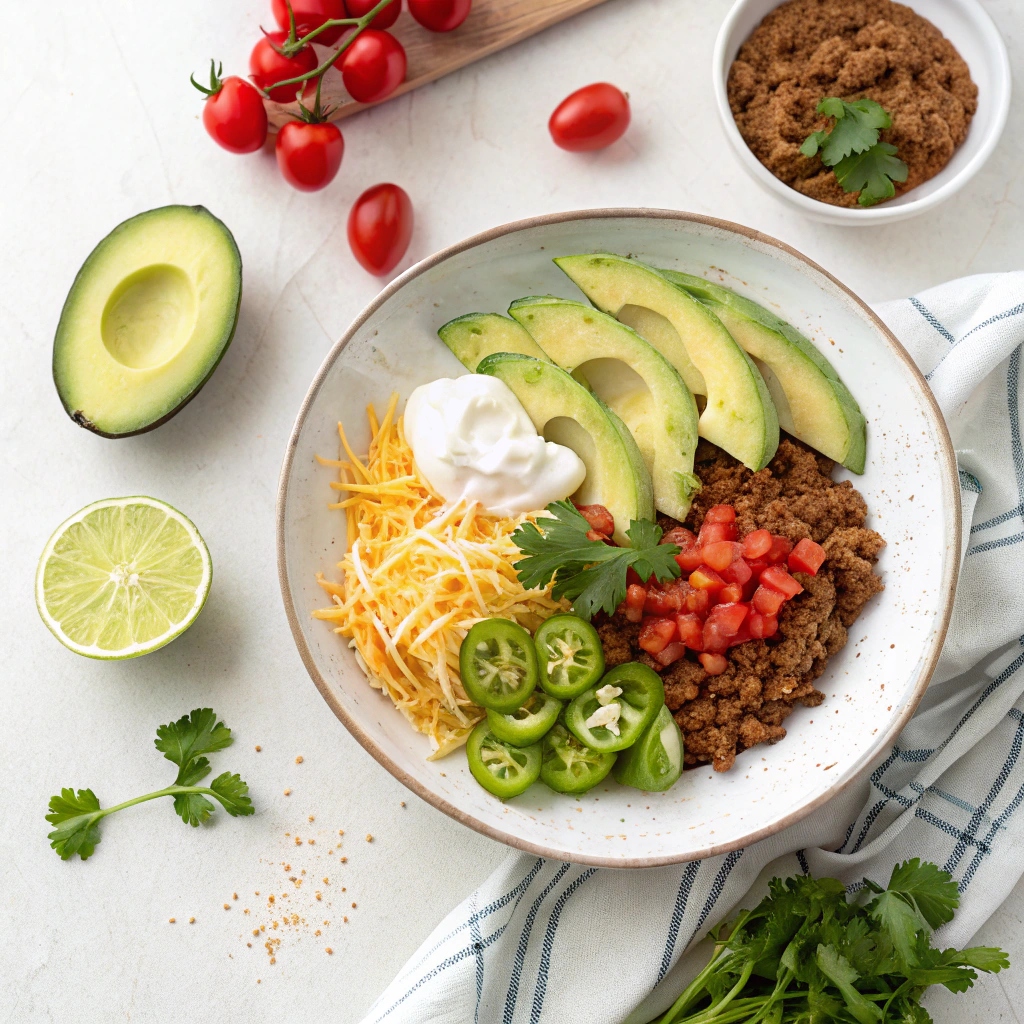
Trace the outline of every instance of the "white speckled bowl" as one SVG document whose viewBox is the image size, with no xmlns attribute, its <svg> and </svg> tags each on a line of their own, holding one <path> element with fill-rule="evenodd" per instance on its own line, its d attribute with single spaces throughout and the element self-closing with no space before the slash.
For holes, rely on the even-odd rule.
<svg viewBox="0 0 1024 1024">
<path fill-rule="evenodd" d="M 988 160 L 1005 127 L 1011 96 L 1011 73 L 1007 49 L 993 21 L 978 0 L 899 0 L 935 25 L 951 41 L 968 66 L 978 89 L 978 107 L 966 139 L 946 166 L 930 180 L 899 197 L 870 208 L 844 208 L 817 201 L 787 186 L 760 163 L 739 133 L 729 105 L 726 88 L 727 75 L 741 45 L 769 12 L 780 6 L 784 0 L 737 0 L 719 30 L 712 62 L 713 83 L 718 109 L 727 137 L 745 169 L 758 184 L 807 216 L 829 223 L 856 226 L 896 222 L 931 210 L 963 188 Z"/>
<path fill-rule="evenodd" d="M 936 663 L 951 609 L 958 565 L 960 527 L 957 473 L 949 436 L 926 384 L 904 349 L 860 300 L 820 268 L 782 243 L 737 225 L 689 214 L 655 210 L 601 210 L 548 216 L 496 228 L 424 260 L 390 284 L 356 320 L 324 361 L 299 412 L 283 465 L 278 504 L 278 561 L 285 607 L 300 655 L 327 703 L 366 750 L 415 793 L 466 825 L 510 845 L 549 857 L 611 867 L 646 867 L 706 857 L 741 847 L 792 824 L 847 786 L 892 741 L 916 707 Z M 314 574 L 335 572 L 346 530 L 340 513 L 327 510 L 333 471 L 317 464 L 315 454 L 335 455 L 339 418 L 358 451 L 369 443 L 364 407 L 371 400 L 381 409 L 395 389 L 405 397 L 420 382 L 465 372 L 434 333 L 448 319 L 468 311 L 502 311 L 518 296 L 549 292 L 577 297 L 575 288 L 550 261 L 556 255 L 601 250 L 635 254 L 645 261 L 698 274 L 721 268 L 726 283 L 778 311 L 825 351 L 860 402 L 870 425 L 867 471 L 857 482 L 871 509 L 871 523 L 889 543 L 879 562 L 887 590 L 871 602 L 817 684 L 827 696 L 823 706 L 793 712 L 783 742 L 741 752 L 732 771 L 691 770 L 666 794 L 645 794 L 607 782 L 579 799 L 556 794 L 539 785 L 504 805 L 475 784 L 461 751 L 439 762 L 427 762 L 428 745 L 379 692 L 370 688 L 345 643 L 310 613 L 325 602 Z"/>
</svg>

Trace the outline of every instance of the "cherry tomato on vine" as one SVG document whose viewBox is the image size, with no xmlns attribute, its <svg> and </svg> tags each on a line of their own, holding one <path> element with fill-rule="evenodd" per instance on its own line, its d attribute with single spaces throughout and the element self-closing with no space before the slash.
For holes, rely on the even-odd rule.
<svg viewBox="0 0 1024 1024">
<path fill-rule="evenodd" d="M 344 151 L 344 141 L 340 130 L 332 123 L 308 123 L 300 121 L 291 121 L 284 125 L 278 134 L 276 145 L 276 156 L 281 173 L 287 182 L 300 191 L 317 191 L 327 186 L 335 177 L 341 164 Z"/>
<path fill-rule="evenodd" d="M 225 79 L 220 78 L 221 68 L 216 68 L 211 60 L 210 81 L 209 88 L 199 85 L 193 76 L 191 80 L 194 86 L 206 95 L 203 112 L 203 123 L 208 133 L 219 145 L 233 153 L 249 153 L 260 149 L 266 140 L 268 123 L 262 95 L 253 85 L 236 76 L 231 76 Z"/>
<path fill-rule="evenodd" d="M 296 25 L 301 26 L 307 31 L 317 28 L 327 20 L 342 19 L 348 17 L 343 0 L 291 0 L 291 5 Z M 285 0 L 271 0 L 272 12 L 279 27 L 284 30 L 289 30 L 288 9 Z M 317 36 L 315 41 L 324 45 L 334 45 L 344 32 L 344 27 L 340 26 L 332 28 Z"/>
<path fill-rule="evenodd" d="M 559 104 L 549 119 L 549 130 L 556 145 L 570 151 L 589 151 L 605 148 L 620 138 L 630 123 L 630 108 L 627 96 L 615 86 L 608 83 L 593 83 L 574 92 Z"/>
<path fill-rule="evenodd" d="M 382 100 L 392 93 L 405 78 L 407 66 L 406 52 L 396 38 L 387 32 L 374 29 L 366 29 L 355 40 L 345 52 L 341 60 L 341 71 L 346 89 L 353 98 L 362 103 L 374 103 Z"/>
<path fill-rule="evenodd" d="M 371 275 L 384 276 L 391 272 L 404 256 L 409 246 L 413 229 L 413 208 L 408 194 L 396 184 L 383 183 L 366 190 L 355 202 L 349 215 L 347 232 L 351 250 L 358 261 Z"/>
<path fill-rule="evenodd" d="M 307 46 L 289 58 L 278 51 L 288 41 L 289 33 L 285 30 L 267 33 L 254 47 L 249 59 L 250 77 L 258 88 L 265 89 L 277 82 L 303 75 L 317 67 L 317 58 L 311 46 Z M 275 102 L 286 103 L 295 100 L 299 85 L 292 85 L 269 90 L 269 98 Z"/>
<path fill-rule="evenodd" d="M 379 30 L 388 29 L 395 23 L 401 11 L 401 0 L 393 0 L 393 2 L 376 16 L 370 24 L 372 28 Z M 360 18 L 370 12 L 380 0 L 346 0 L 346 5 L 349 17 Z"/>
<path fill-rule="evenodd" d="M 461 25 L 470 13 L 473 0 L 407 0 L 409 12 L 416 21 L 425 28 L 434 32 L 449 32 Z"/>
</svg>

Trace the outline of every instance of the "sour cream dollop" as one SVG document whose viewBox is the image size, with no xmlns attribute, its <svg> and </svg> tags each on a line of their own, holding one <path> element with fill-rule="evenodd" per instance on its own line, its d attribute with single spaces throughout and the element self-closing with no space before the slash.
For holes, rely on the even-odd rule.
<svg viewBox="0 0 1024 1024">
<path fill-rule="evenodd" d="M 455 379 L 443 378 L 418 387 L 411 393 L 405 409 L 404 430 L 418 469 L 429 484 L 450 503 L 463 498 L 481 503 L 487 510 L 503 516 L 539 510 L 576 492 L 587 474 L 582 460 L 570 449 L 540 437 L 512 390 L 497 378 L 481 374 L 469 374 Z"/>
</svg>

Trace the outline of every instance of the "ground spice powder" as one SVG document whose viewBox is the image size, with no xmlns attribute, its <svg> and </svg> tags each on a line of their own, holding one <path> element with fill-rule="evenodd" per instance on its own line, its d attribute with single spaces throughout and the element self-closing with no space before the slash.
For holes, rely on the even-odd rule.
<svg viewBox="0 0 1024 1024">
<path fill-rule="evenodd" d="M 798 150 L 808 135 L 832 123 L 815 110 L 822 97 L 835 96 L 851 101 L 865 96 L 876 101 L 892 116 L 892 126 L 880 138 L 897 146 L 899 156 L 909 168 L 906 184 L 895 183 L 897 196 L 927 181 L 942 169 L 965 138 L 977 104 L 977 88 L 962 57 L 936 27 L 904 5 L 885 0 L 789 0 L 767 15 L 740 49 L 727 78 L 728 99 L 740 133 L 757 158 L 779 179 L 811 198 L 840 206 L 856 207 L 858 193 L 845 193 L 819 158 L 805 158 Z"/>
</svg>

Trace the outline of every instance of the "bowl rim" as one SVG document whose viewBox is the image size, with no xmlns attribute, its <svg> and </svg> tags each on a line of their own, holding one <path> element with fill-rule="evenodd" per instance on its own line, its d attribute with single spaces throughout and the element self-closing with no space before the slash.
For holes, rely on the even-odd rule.
<svg viewBox="0 0 1024 1024">
<path fill-rule="evenodd" d="M 862 226 L 903 220 L 933 208 L 960 191 L 978 172 L 987 161 L 1001 138 L 1007 121 L 1012 96 L 1012 73 L 1006 44 L 989 13 L 975 0 L 949 0 L 964 11 L 976 27 L 989 52 L 995 86 L 992 91 L 994 116 L 978 150 L 966 165 L 930 194 L 914 198 L 898 206 L 887 203 L 866 209 L 835 206 L 809 197 L 782 182 L 758 160 L 740 133 L 728 101 L 727 88 L 726 46 L 741 14 L 757 0 L 736 0 L 721 25 L 715 41 L 712 60 L 712 79 L 717 108 L 727 139 L 747 172 L 763 187 L 814 219 L 835 224 Z M 776 0 L 770 10 L 775 10 L 788 0 Z"/>
<path fill-rule="evenodd" d="M 784 252 L 826 278 L 864 312 L 919 383 L 938 428 L 940 462 L 954 497 L 959 489 L 955 451 L 942 413 L 926 380 L 909 354 L 881 319 L 862 299 L 825 269 L 794 248 L 772 236 L 737 223 L 700 214 L 668 209 L 612 207 L 554 213 L 516 220 L 476 234 L 443 249 L 417 263 L 393 280 L 363 309 L 325 357 L 305 395 L 289 437 L 279 479 L 276 512 L 276 545 L 278 576 L 287 621 L 303 665 L 329 707 L 363 749 L 410 791 L 458 822 L 504 845 L 550 859 L 566 861 L 565 852 L 526 840 L 484 822 L 427 788 L 384 752 L 338 700 L 319 669 L 304 636 L 287 572 L 285 517 L 291 476 L 300 436 L 315 399 L 341 353 L 370 317 L 411 280 L 458 254 L 501 237 L 534 228 L 592 219 L 645 219 L 685 221 L 736 234 Z M 961 561 L 952 556 L 941 619 L 924 656 L 916 687 L 904 707 L 875 742 L 872 755 L 863 757 L 822 794 L 774 823 L 744 836 L 692 854 L 621 858 L 573 854 L 572 863 L 619 869 L 660 867 L 726 854 L 772 836 L 797 823 L 863 777 L 878 756 L 898 736 L 915 711 L 935 671 L 952 614 Z M 962 530 L 961 503 L 953 499 L 951 540 L 958 551 Z"/>
</svg>

